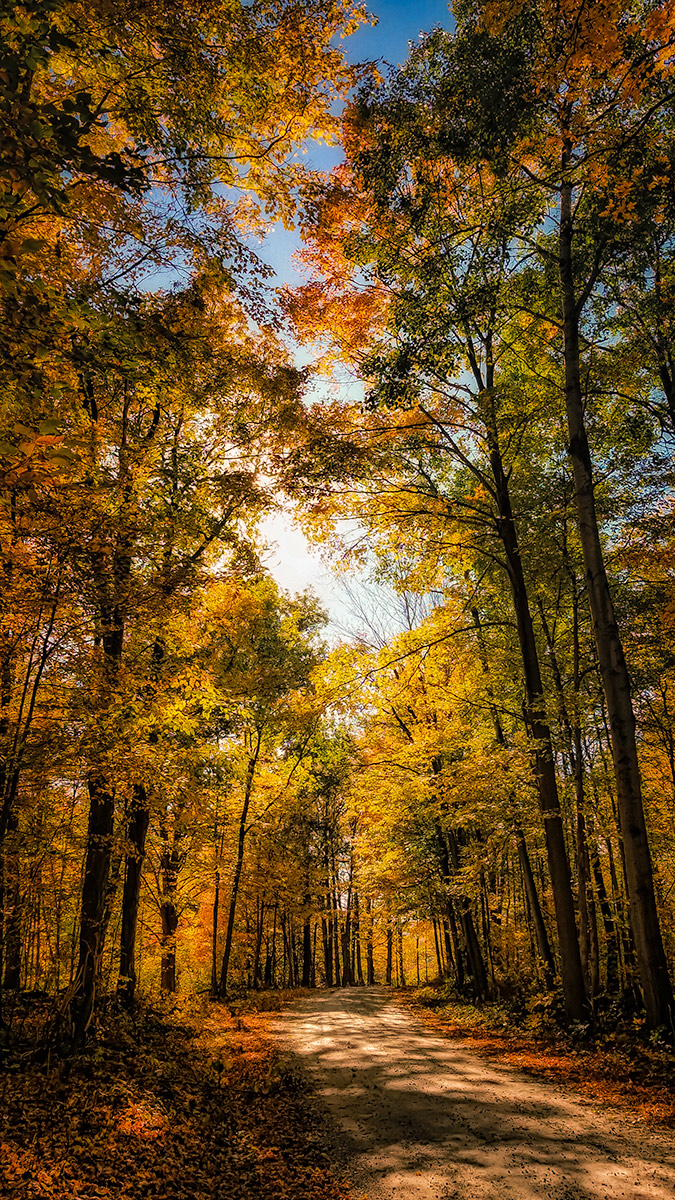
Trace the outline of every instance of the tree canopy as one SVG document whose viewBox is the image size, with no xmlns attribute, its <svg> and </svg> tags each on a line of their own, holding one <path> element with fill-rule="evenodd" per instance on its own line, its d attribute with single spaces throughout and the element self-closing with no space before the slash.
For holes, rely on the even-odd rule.
<svg viewBox="0 0 675 1200">
<path fill-rule="evenodd" d="M 0 692 L 1 990 L 8 1031 L 18 995 L 43 990 L 51 998 L 49 1036 L 79 1044 L 94 1033 L 105 994 L 132 1009 L 140 989 L 207 990 L 217 999 L 245 990 L 439 980 L 476 1003 L 507 996 L 581 1030 L 628 1012 L 660 1038 L 672 1036 L 675 892 L 672 458 L 675 441 L 675 375 L 672 330 L 675 20 L 671 4 L 457 2 L 454 28 L 428 31 L 397 70 L 350 66 L 341 43 L 368 15 L 359 5 L 311 0 L 75 4 L 29 0 L 0 8 L 0 414 Z M 265 569 L 261 520 L 284 504 L 351 583 L 352 629 L 338 640 L 312 593 L 286 594 Z M 256 243 L 277 221 L 302 231 L 302 285 L 276 288 Z M 343 160 L 330 172 L 308 170 L 301 159 L 308 138 L 342 145 Z"/>
</svg>

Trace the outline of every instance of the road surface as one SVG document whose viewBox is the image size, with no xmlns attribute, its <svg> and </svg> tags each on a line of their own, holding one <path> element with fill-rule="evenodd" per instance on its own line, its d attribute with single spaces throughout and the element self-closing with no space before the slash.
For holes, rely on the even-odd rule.
<svg viewBox="0 0 675 1200">
<path fill-rule="evenodd" d="M 277 1019 L 277 1031 L 311 1077 L 326 1118 L 326 1135 L 356 1200 L 512 1200 L 675 1200 L 675 1137 L 650 1132 L 644 1124 L 623 1114 L 606 1114 L 548 1082 L 538 1082 L 510 1068 L 486 1062 L 462 1044 L 436 1035 L 397 1006 L 385 989 L 361 989 L 323 991 L 301 999 Z"/>
</svg>

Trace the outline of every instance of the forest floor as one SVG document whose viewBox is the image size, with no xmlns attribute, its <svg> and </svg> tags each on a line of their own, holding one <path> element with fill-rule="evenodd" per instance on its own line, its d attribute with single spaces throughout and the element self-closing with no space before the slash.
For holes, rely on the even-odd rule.
<svg viewBox="0 0 675 1200">
<path fill-rule="evenodd" d="M 98 1040 L 76 1055 L 36 1055 L 50 1012 L 33 1000 L 15 1014 L 13 1047 L 0 1053 L 0 1197 L 7 1200 L 351 1200 L 514 1199 L 672 1200 L 675 1193 L 675 1150 L 663 1126 L 675 1126 L 675 1097 L 667 1086 L 674 1055 L 642 1044 L 570 1047 L 560 1040 L 495 1027 L 499 1014 L 450 1003 L 428 988 L 417 994 L 361 989 L 261 995 L 257 1002 L 270 1011 L 252 1011 L 246 1002 L 232 1009 L 197 998 L 154 1008 L 141 1005 L 134 1019 L 118 1012 L 101 1021 Z"/>
<path fill-rule="evenodd" d="M 312 1105 L 303 1094 L 304 1082 L 282 1058 L 263 1013 L 232 1016 L 226 1006 L 205 1002 L 179 1004 L 159 1012 L 142 1006 L 135 1020 L 119 1014 L 102 1022 L 98 1041 L 79 1054 L 36 1061 L 35 1040 L 27 1035 L 37 1016 L 31 1011 L 22 1040 L 4 1058 L 0 1080 L 0 1198 L 12 1200 L 345 1200 L 348 1191 L 332 1175 Z"/>
<path fill-rule="evenodd" d="M 416 990 L 395 992 L 397 1000 L 426 1025 L 445 1036 L 459 1040 L 485 1058 L 502 1062 L 539 1078 L 552 1081 L 569 1088 L 584 1098 L 642 1120 L 650 1127 L 675 1129 L 675 1050 L 660 1040 L 650 1043 L 637 1019 L 632 1025 L 628 1020 L 591 1038 L 573 1038 L 558 1026 L 526 1017 L 519 1019 L 508 1007 L 489 1002 L 483 1007 L 447 998 L 440 989 L 423 987 Z"/>
<path fill-rule="evenodd" d="M 603 1054 L 566 1049 L 543 1048 L 538 1058 L 528 1039 L 481 1030 L 459 1017 L 419 1017 L 382 988 L 311 993 L 298 1000 L 273 1024 L 283 1044 L 291 1046 L 299 1063 L 310 1074 L 324 1113 L 338 1171 L 350 1182 L 353 1197 L 375 1200 L 621 1200 L 671 1200 L 675 1194 L 675 1149 L 672 1132 L 650 1128 L 645 1116 L 669 1120 L 668 1106 L 638 1109 L 631 1096 L 622 1104 L 621 1081 L 614 1089 L 602 1074 Z M 598 1090 L 583 1093 L 580 1085 L 596 1073 Z M 550 1080 L 531 1077 L 546 1073 Z"/>
</svg>

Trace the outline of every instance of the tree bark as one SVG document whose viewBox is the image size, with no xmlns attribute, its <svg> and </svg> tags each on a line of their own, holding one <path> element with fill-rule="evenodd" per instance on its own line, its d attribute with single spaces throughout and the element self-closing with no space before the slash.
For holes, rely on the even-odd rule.
<svg viewBox="0 0 675 1200">
<path fill-rule="evenodd" d="M 606 889 L 600 861 L 596 850 L 590 852 L 591 865 L 595 882 L 600 912 L 605 930 L 606 964 L 605 988 L 610 994 L 619 990 L 619 943 L 617 935 L 616 924 Z"/>
<path fill-rule="evenodd" d="M 465 973 L 464 960 L 459 935 L 453 902 L 449 897 L 447 903 L 448 921 L 454 956 L 454 962 L 457 984 L 460 989 L 464 986 L 465 980 Z"/>
<path fill-rule="evenodd" d="M 399 920 L 397 924 L 397 948 L 399 983 L 401 988 L 407 987 L 404 970 L 403 949 L 403 931 L 402 922 Z"/>
<path fill-rule="evenodd" d="M 150 817 L 147 794 L 144 785 L 135 785 L 127 835 L 131 850 L 126 854 L 122 904 L 122 917 L 120 941 L 120 959 L 117 993 L 125 1007 L 133 1006 L 137 980 L 135 956 L 139 901 L 146 840 Z"/>
<path fill-rule="evenodd" d="M 364 981 L 362 965 L 361 943 L 360 932 L 360 911 L 358 890 L 354 891 L 354 920 L 353 935 L 355 951 L 355 971 L 352 973 L 355 980 L 360 986 L 364 986 Z"/>
<path fill-rule="evenodd" d="M 365 908 L 367 916 L 366 955 L 366 979 L 368 987 L 375 985 L 374 957 L 373 934 L 374 924 L 372 910 L 372 903 L 369 896 L 365 902 Z"/>
<path fill-rule="evenodd" d="M 528 908 L 534 932 L 537 949 L 544 968 L 544 978 L 547 987 L 552 988 L 555 975 L 555 964 L 541 907 L 523 830 L 517 826 L 516 833 L 516 842 Z"/>
<path fill-rule="evenodd" d="M 435 949 L 437 961 L 439 979 L 443 979 L 445 975 L 445 972 L 439 935 L 438 920 L 434 917 L 432 920 L 432 924 L 434 935 Z"/>
<path fill-rule="evenodd" d="M 220 896 L 220 871 L 218 866 L 216 865 L 214 873 L 214 896 L 212 912 L 211 964 L 211 974 L 210 995 L 214 1000 L 218 995 L 217 945 Z"/>
<path fill-rule="evenodd" d="M 304 896 L 305 912 L 303 924 L 303 942 L 302 965 L 302 987 L 309 988 L 311 984 L 312 952 L 311 925 L 310 909 L 311 901 L 311 895 L 309 891 L 309 883 L 307 883 L 307 889 Z"/>
<path fill-rule="evenodd" d="M 324 975 L 326 986 L 332 989 L 333 985 L 333 960 L 332 937 L 332 920 L 330 916 L 327 920 L 324 914 L 321 921 L 322 927 L 322 932 L 324 956 Z M 327 893 L 326 898 L 326 905 L 328 906 L 330 901 L 330 897 Z"/>
<path fill-rule="evenodd" d="M 504 549 L 513 602 L 524 674 L 527 720 L 532 739 L 540 809 L 543 820 L 547 858 L 553 893 L 561 961 L 561 971 L 566 1015 L 573 1020 L 584 1020 L 588 1014 L 585 985 L 576 926 L 570 867 L 566 847 L 556 778 L 551 735 L 546 713 L 539 660 L 514 518 L 512 512 L 507 477 L 496 440 L 496 420 L 490 456 L 499 516 L 499 531 Z"/>
<path fill-rule="evenodd" d="M 261 746 L 262 734 L 258 730 L 255 746 L 250 756 L 247 769 L 243 804 L 239 823 L 237 853 L 229 906 L 226 939 L 221 968 L 219 992 L 222 998 L 227 995 L 227 985 L 238 894 L 244 857 L 248 815 L 253 789 L 254 777 Z"/>
<path fill-rule="evenodd" d="M 468 898 L 462 897 L 459 902 L 460 912 L 460 921 L 466 945 L 469 964 L 476 996 L 480 1000 L 485 999 L 489 993 L 488 979 L 482 952 Z M 460 861 L 459 848 L 454 830 L 444 829 L 438 824 L 437 833 L 441 865 L 444 880 L 449 883 L 452 873 L 460 870 Z"/>
<path fill-rule="evenodd" d="M 532 869 L 524 833 L 520 822 L 516 821 L 514 830 L 528 908 L 534 932 L 537 949 L 543 965 L 546 987 L 552 987 L 556 973 L 555 961 L 551 948 Z M 488 694 L 492 719 L 497 743 L 506 749 L 507 742 L 494 695 L 490 674 L 488 657 L 479 615 L 477 608 L 472 608 L 472 616 L 477 632 L 482 669 L 488 685 Z M 516 797 L 512 793 L 512 801 L 515 809 Z"/>
<path fill-rule="evenodd" d="M 176 904 L 177 888 L 181 859 L 179 848 L 179 834 L 174 826 L 170 837 L 165 826 L 161 831 L 163 845 L 160 863 L 160 881 L 161 897 L 160 906 L 161 928 L 161 954 L 160 985 L 162 990 L 172 993 L 176 991 L 176 935 L 178 924 L 178 913 Z"/>
<path fill-rule="evenodd" d="M 573 471 L 578 524 L 598 658 L 608 712 L 617 796 L 624 846 L 630 919 L 648 1024 L 654 1028 L 662 1026 L 672 1029 L 675 1017 L 672 991 L 658 917 L 651 858 L 644 815 L 630 680 L 615 614 L 602 550 L 595 500 L 592 462 L 586 429 L 580 366 L 579 329 L 580 308 L 575 291 L 573 248 L 574 226 L 572 184 L 564 183 L 561 192 L 559 247 L 559 262 L 564 328 L 565 393 L 570 455 Z"/>
<path fill-rule="evenodd" d="M 264 926 L 265 902 L 256 898 L 256 936 L 252 974 L 253 978 L 253 988 L 257 991 L 261 983 L 260 972 L 260 963 Z"/>
<path fill-rule="evenodd" d="M 339 915 L 340 911 L 336 887 L 336 878 L 335 865 L 333 862 L 333 885 L 331 893 L 333 908 L 333 954 L 334 976 L 336 986 L 340 986 L 341 980 L 340 937 L 340 924 Z"/>
<path fill-rule="evenodd" d="M 78 963 L 72 987 L 71 1024 L 73 1039 L 78 1044 L 87 1036 L 94 1014 L 96 991 L 105 933 L 105 908 L 108 894 L 113 841 L 115 796 L 106 779 L 93 772 L 88 778 L 89 809 L 86 856 L 81 901 Z"/>
<path fill-rule="evenodd" d="M 2 845 L 3 867 L 3 902 L 0 908 L 0 923 L 3 927 L 2 932 L 4 968 L 2 972 L 2 983 L 5 989 L 19 991 L 21 984 L 21 943 L 22 909 L 20 860 L 17 846 L 18 820 L 16 812 L 11 809 L 7 829 L 7 835 Z"/>
</svg>

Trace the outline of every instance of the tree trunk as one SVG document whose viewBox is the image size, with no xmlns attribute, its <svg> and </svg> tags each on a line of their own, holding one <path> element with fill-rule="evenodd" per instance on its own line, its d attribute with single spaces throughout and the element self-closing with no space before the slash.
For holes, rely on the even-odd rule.
<svg viewBox="0 0 675 1200">
<path fill-rule="evenodd" d="M 210 995 L 214 1000 L 218 995 L 217 945 L 220 893 L 220 871 L 218 866 L 216 865 L 214 873 L 214 896 L 212 912 L 211 966 L 211 974 Z"/>
<path fill-rule="evenodd" d="M 361 986 L 364 985 L 362 962 L 360 932 L 360 912 L 358 891 L 354 891 L 354 925 L 353 932 L 355 951 L 355 965 L 356 969 L 353 973 L 354 980 Z"/>
<path fill-rule="evenodd" d="M 120 941 L 120 959 L 117 993 L 126 1008 L 133 1005 L 137 980 L 135 957 L 138 913 L 146 837 L 149 824 L 149 811 L 147 795 L 144 786 L 136 785 L 133 792 L 132 805 L 127 834 L 131 849 L 126 856 L 122 903 L 122 917 Z"/>
<path fill-rule="evenodd" d="M 451 898 L 448 898 L 447 904 L 448 920 L 453 949 L 457 983 L 459 988 L 463 988 L 465 981 L 465 973 L 464 962 L 455 913 L 454 906 Z"/>
<path fill-rule="evenodd" d="M 397 922 L 397 949 L 398 967 L 399 983 L 401 988 L 407 987 L 404 970 L 403 951 L 403 934 L 402 921 Z"/>
<path fill-rule="evenodd" d="M 452 969 L 456 979 L 458 973 L 454 955 L 450 931 L 449 920 L 445 917 L 441 922 L 441 926 L 443 933 L 443 943 L 445 951 L 446 972 Z"/>
<path fill-rule="evenodd" d="M 392 982 L 393 956 L 393 931 L 390 920 L 387 925 L 386 938 L 386 958 L 385 981 L 387 986 L 391 986 Z"/>
<path fill-rule="evenodd" d="M 160 876 L 161 898 L 160 906 L 161 928 L 161 956 L 160 985 L 162 990 L 172 993 L 176 991 L 176 935 L 178 924 L 178 913 L 176 905 L 176 898 L 180 861 L 178 832 L 174 826 L 170 840 L 166 827 L 161 830 L 163 846 L 160 864 Z"/>
<path fill-rule="evenodd" d="M 353 860 L 350 860 L 350 870 L 345 919 L 342 940 L 342 955 L 343 959 L 342 982 L 342 987 L 351 986 L 354 982 L 352 973 L 351 956 L 352 905 Z"/>
<path fill-rule="evenodd" d="M 304 900 L 305 904 L 305 917 L 303 923 L 303 942 L 302 965 L 302 987 L 309 988 L 311 984 L 312 950 L 311 927 L 311 920 L 309 912 L 309 908 L 311 903 L 311 896 L 308 890 L 305 894 Z"/>
<path fill-rule="evenodd" d="M 324 956 L 324 975 L 326 986 L 332 989 L 333 985 L 333 960 L 332 937 L 332 921 L 329 908 L 329 919 L 322 915 L 322 932 Z M 330 897 L 327 893 L 326 898 L 327 907 L 330 902 Z"/>
<path fill-rule="evenodd" d="M 505 554 L 511 589 L 524 674 L 527 720 L 532 739 L 540 809 L 542 815 L 549 872 L 552 886 L 560 950 L 563 991 L 567 1016 L 574 1020 L 583 1020 L 587 1015 L 587 1000 L 576 926 L 573 893 L 556 778 L 551 735 L 546 714 L 539 659 L 516 531 L 510 499 L 507 479 L 494 433 L 490 457 L 500 520 L 499 530 Z"/>
<path fill-rule="evenodd" d="M 432 921 L 437 962 L 439 979 L 443 979 L 445 975 L 444 965 L 442 955 L 438 924 L 437 919 L 434 917 Z"/>
<path fill-rule="evenodd" d="M 333 864 L 333 887 L 332 892 L 333 914 L 333 951 L 334 973 L 336 987 L 341 985 L 340 939 L 339 905 L 335 882 L 335 864 Z"/>
<path fill-rule="evenodd" d="M 2 934 L 4 967 L 2 975 L 2 982 L 5 989 L 19 991 L 21 984 L 21 942 L 22 908 L 20 861 L 17 844 L 18 820 L 16 812 L 11 809 L 7 829 L 7 834 L 2 848 L 3 864 L 3 903 L 0 907 L 0 922 L 3 926 Z"/>
<path fill-rule="evenodd" d="M 373 986 L 375 982 L 374 960 L 373 931 L 374 924 L 372 912 L 372 903 L 369 896 L 365 902 L 365 906 L 367 917 L 366 952 L 366 980 L 368 986 Z"/>
<path fill-rule="evenodd" d="M 596 850 L 592 850 L 590 854 L 591 865 L 598 898 L 598 903 L 605 931 L 606 959 L 606 967 L 605 988 L 608 993 L 615 993 L 619 987 L 619 946 L 615 921 L 605 884 L 600 861 Z"/>
<path fill-rule="evenodd" d="M 489 992 L 488 981 L 482 951 L 476 931 L 469 899 L 463 896 L 460 901 L 460 920 L 465 940 L 474 989 L 478 999 L 485 999 Z M 460 868 L 459 848 L 454 831 L 443 829 L 439 823 L 437 833 L 444 881 L 450 881 L 452 871 L 458 872 Z"/>
<path fill-rule="evenodd" d="M 94 1014 L 96 991 L 105 933 L 105 909 L 108 896 L 113 840 L 115 798 L 107 780 L 100 775 L 91 773 L 87 782 L 90 802 L 88 822 L 87 845 L 80 911 L 80 929 L 78 963 L 73 983 L 70 1016 L 73 1039 L 79 1043 L 86 1037 Z"/>
<path fill-rule="evenodd" d="M 523 830 L 519 826 L 516 830 L 516 840 L 526 899 L 534 933 L 536 946 L 543 965 L 545 983 L 548 988 L 552 988 L 555 975 L 555 964 L 541 907 Z"/>
<path fill-rule="evenodd" d="M 247 770 L 243 805 L 239 823 L 237 851 L 229 908 L 226 941 L 221 968 L 219 994 L 224 998 L 227 994 L 227 986 L 237 902 L 245 849 L 246 827 L 253 788 L 255 772 L 261 745 L 262 734 L 258 731 L 254 750 L 249 759 Z"/>
<path fill-rule="evenodd" d="M 651 857 L 645 823 L 629 675 L 614 610 L 602 551 L 595 501 L 592 461 L 586 432 L 580 366 L 579 331 L 580 306 L 575 295 L 573 252 L 573 200 L 571 184 L 565 184 L 561 190 L 559 258 L 564 328 L 565 391 L 570 455 L 573 469 L 577 515 L 596 647 L 608 712 L 617 796 L 624 846 L 630 919 L 648 1023 L 652 1027 L 674 1027 L 673 994 L 662 940 L 655 895 Z"/>
<path fill-rule="evenodd" d="M 264 924 L 265 902 L 256 897 L 256 939 L 254 952 L 253 969 L 253 988 L 257 991 L 261 983 L 260 972 L 260 964 Z"/>
<path fill-rule="evenodd" d="M 580 952 L 582 965 L 591 996 L 597 995 L 599 988 L 599 953 L 596 915 L 586 834 L 586 804 L 583 761 L 583 744 L 579 709 L 580 661 L 577 580 L 565 557 L 572 584 L 573 641 L 573 677 L 574 699 L 573 722 L 570 721 L 553 636 L 549 628 L 541 599 L 539 603 L 542 625 L 548 647 L 552 671 L 558 698 L 562 727 L 567 743 L 574 781 L 576 816 L 576 834 Z"/>
</svg>

